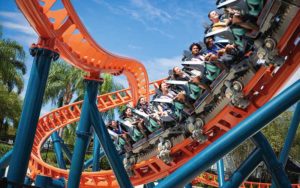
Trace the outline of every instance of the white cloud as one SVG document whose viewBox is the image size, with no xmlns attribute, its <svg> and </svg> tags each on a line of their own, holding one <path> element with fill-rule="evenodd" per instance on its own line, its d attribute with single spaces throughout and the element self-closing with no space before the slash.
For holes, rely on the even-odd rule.
<svg viewBox="0 0 300 188">
<path fill-rule="evenodd" d="M 128 44 L 128 48 L 135 50 L 138 50 L 143 49 L 141 48 L 143 47 L 132 44 Z"/>
<path fill-rule="evenodd" d="M 165 57 L 160 58 L 156 58 L 145 61 L 144 60 L 144 64 L 147 70 L 150 82 L 151 81 L 152 81 L 164 78 L 168 76 L 168 71 L 174 67 L 176 66 L 180 66 L 181 64 L 181 56 L 176 56 L 172 57 L 165 58 Z"/>
<path fill-rule="evenodd" d="M 164 23 L 170 22 L 172 18 L 172 16 L 168 13 L 167 12 L 162 10 L 158 8 L 153 6 L 148 0 L 131 0 L 132 3 L 141 10 L 142 13 L 147 17 L 151 19 L 157 19 L 163 22 Z"/>
<path fill-rule="evenodd" d="M 33 29 L 25 18 L 21 13 L 15 12 L 1 11 L 0 14 L 1 23 L 4 28 L 18 32 L 18 34 L 13 36 L 9 36 L 18 42 L 22 44 L 30 45 L 32 43 L 37 41 L 37 35 Z"/>
</svg>

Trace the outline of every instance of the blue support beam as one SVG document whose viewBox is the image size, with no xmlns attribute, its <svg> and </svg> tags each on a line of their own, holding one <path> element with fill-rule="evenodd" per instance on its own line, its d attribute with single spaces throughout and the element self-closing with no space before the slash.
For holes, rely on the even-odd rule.
<svg viewBox="0 0 300 188">
<path fill-rule="evenodd" d="M 23 183 L 25 178 L 28 166 L 30 155 L 32 149 L 34 138 L 36 131 L 38 120 L 40 114 L 42 103 L 44 93 L 48 76 L 50 65 L 52 60 L 56 60 L 58 57 L 57 53 L 48 49 L 38 48 L 31 49 L 31 53 L 34 57 L 33 64 L 31 70 L 30 76 L 25 97 L 21 116 L 18 128 L 11 160 L 9 164 L 10 167 L 8 173 L 8 180 L 15 183 L 19 184 Z"/>
<path fill-rule="evenodd" d="M 53 179 L 50 177 L 38 175 L 38 176 L 36 177 L 35 184 L 37 187 L 46 188 L 64 188 L 65 186 L 65 184 L 64 179 Z"/>
<path fill-rule="evenodd" d="M 260 131 L 259 133 L 258 133 L 252 137 L 252 139 L 256 146 L 261 149 L 263 155 L 263 159 L 270 172 L 272 176 L 272 179 L 277 187 L 283 187 L 287 188 L 291 187 L 291 185 L 286 173 L 285 172 L 282 163 L 279 162 L 272 148 L 265 137 Z"/>
<path fill-rule="evenodd" d="M 1 168 L 0 171 L 0 178 L 4 177 L 5 176 L 6 168 Z"/>
<path fill-rule="evenodd" d="M 24 184 L 27 185 L 31 185 L 33 182 L 33 180 L 26 176 L 25 179 Z"/>
<path fill-rule="evenodd" d="M 288 159 L 288 155 L 290 150 L 298 128 L 300 120 L 300 102 L 298 102 L 296 106 L 296 108 L 294 112 L 292 120 L 289 128 L 288 131 L 286 138 L 285 143 L 282 150 L 280 154 L 279 161 L 283 164 L 284 168 L 286 164 Z"/>
<path fill-rule="evenodd" d="M 192 188 L 192 184 L 190 183 L 188 183 L 188 184 L 183 187 L 185 188 Z"/>
<path fill-rule="evenodd" d="M 222 188 L 226 188 L 239 187 L 243 182 L 253 171 L 259 164 L 262 160 L 262 154 L 261 149 L 257 148 L 256 148 L 241 165 L 233 174 L 230 178 L 230 179 L 225 182 L 222 186 Z"/>
<path fill-rule="evenodd" d="M 60 140 L 61 147 L 66 156 L 69 161 L 71 161 L 72 157 L 72 154 L 68 147 L 64 144 L 63 140 L 59 137 L 61 141 Z"/>
<path fill-rule="evenodd" d="M 56 154 L 57 163 L 59 167 L 59 168 L 66 169 L 66 165 L 63 155 L 61 144 L 61 140 L 57 132 L 56 131 L 51 134 L 51 138 L 54 146 L 55 156 Z"/>
<path fill-rule="evenodd" d="M 223 186 L 225 182 L 225 178 L 224 165 L 223 159 L 220 159 L 217 163 L 218 179 L 219 187 L 222 187 Z"/>
<path fill-rule="evenodd" d="M 0 162 L 0 169 L 5 168 L 7 167 L 11 158 L 13 153 L 13 149 L 12 149 L 9 151 L 1 157 Z"/>
<path fill-rule="evenodd" d="M 95 132 L 94 135 L 94 140 L 93 144 L 94 142 L 93 149 L 93 156 L 92 171 L 99 171 L 100 169 L 100 143 L 98 138 Z"/>
<path fill-rule="evenodd" d="M 155 186 L 156 185 L 152 182 L 147 184 L 146 184 L 142 187 L 145 188 L 154 188 Z"/>
<path fill-rule="evenodd" d="M 261 129 L 267 125 L 270 121 L 279 115 L 300 99 L 300 80 L 295 83 L 282 92 L 241 122 L 217 140 L 211 144 L 200 153 L 186 163 L 161 182 L 156 186 L 161 188 L 168 187 L 182 187 L 193 180 L 197 176 L 216 162 L 226 154 L 232 150 L 248 138 L 255 134 Z"/>
<path fill-rule="evenodd" d="M 85 80 L 85 93 L 84 98 L 79 124 L 76 133 L 76 137 L 75 146 L 73 154 L 68 181 L 68 188 L 75 188 L 79 187 L 80 179 L 82 173 L 84 160 L 86 151 L 90 140 L 91 132 L 91 125 L 90 114 L 89 110 L 91 107 L 91 103 L 96 101 L 97 93 L 99 84 L 97 81 L 89 80 Z"/>
<path fill-rule="evenodd" d="M 88 160 L 84 162 L 84 169 L 86 169 L 90 167 L 93 163 L 93 158 L 92 158 L 88 159 Z M 100 150 L 99 159 L 101 159 L 105 154 L 103 150 L 101 148 Z"/>
<path fill-rule="evenodd" d="M 90 100 L 91 104 L 90 103 L 91 109 L 90 107 L 91 117 L 94 129 L 100 141 L 102 148 L 104 151 L 107 157 L 116 177 L 118 181 L 120 187 L 129 188 L 133 187 L 128 176 L 116 149 L 112 141 L 107 129 L 101 116 L 101 113 L 99 112 L 95 102 L 97 101 L 93 100 L 95 101 Z"/>
</svg>

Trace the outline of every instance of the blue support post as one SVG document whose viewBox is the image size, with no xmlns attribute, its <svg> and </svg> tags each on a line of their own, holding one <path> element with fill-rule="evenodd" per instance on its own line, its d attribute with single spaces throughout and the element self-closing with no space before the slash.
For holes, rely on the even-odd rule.
<svg viewBox="0 0 300 188">
<path fill-rule="evenodd" d="M 27 185 L 31 185 L 33 182 L 30 178 L 26 176 L 25 179 L 24 184 Z"/>
<path fill-rule="evenodd" d="M 288 155 L 294 139 L 297 131 L 298 125 L 299 127 L 300 117 L 300 102 L 298 102 L 296 106 L 296 108 L 294 112 L 292 120 L 289 128 L 288 131 L 286 138 L 285 143 L 282 150 L 280 154 L 279 160 L 283 165 L 284 168 L 286 164 L 288 159 Z"/>
<path fill-rule="evenodd" d="M 71 161 L 72 157 L 72 153 L 71 152 L 68 148 L 64 143 L 62 139 L 60 137 L 61 142 L 59 143 L 61 143 L 61 147 L 64 153 L 65 153 L 68 160 Z"/>
<path fill-rule="evenodd" d="M 36 178 L 35 184 L 37 187 L 46 188 L 64 188 L 65 186 L 65 184 L 64 179 L 53 179 L 50 177 L 38 175 Z"/>
<path fill-rule="evenodd" d="M 63 156 L 61 144 L 61 140 L 57 132 L 56 131 L 51 134 L 51 138 L 53 143 L 56 157 L 58 166 L 60 167 L 58 168 L 66 169 L 66 164 L 64 159 Z"/>
<path fill-rule="evenodd" d="M 226 188 L 239 187 L 243 182 L 252 172 L 259 164 L 262 160 L 262 153 L 260 149 L 258 148 L 256 148 L 241 165 L 234 173 L 230 178 L 230 179 L 226 181 L 222 187 L 222 188 Z"/>
<path fill-rule="evenodd" d="M 182 187 L 186 184 L 191 181 L 202 172 L 208 168 L 227 153 L 231 151 L 241 143 L 256 133 L 261 129 L 267 125 L 272 119 L 276 117 L 288 108 L 293 104 L 300 100 L 300 80 L 295 83 L 282 92 L 241 122 L 217 140 L 211 144 L 200 153 L 186 163 L 185 164 L 163 180 L 163 181 L 159 183 L 157 187 Z"/>
<path fill-rule="evenodd" d="M 113 143 L 106 127 L 99 111 L 96 105 L 95 100 L 94 101 L 90 100 L 91 104 L 90 103 L 91 108 L 90 108 L 92 123 L 93 121 L 93 126 L 96 133 L 100 141 L 102 148 L 104 151 L 107 157 L 116 177 L 118 181 L 120 187 L 129 188 L 133 187 L 131 183 L 124 167 Z"/>
<path fill-rule="evenodd" d="M 85 80 L 85 93 L 84 98 L 79 124 L 76 133 L 76 137 L 75 146 L 72 158 L 69 176 L 68 181 L 68 188 L 75 188 L 79 187 L 80 179 L 82 173 L 84 160 L 86 151 L 87 149 L 91 134 L 91 125 L 90 114 L 89 110 L 91 107 L 90 102 L 91 104 L 90 100 L 95 102 L 96 100 L 98 88 L 98 83 L 97 81 L 89 80 Z"/>
<path fill-rule="evenodd" d="M 192 184 L 190 183 L 188 183 L 188 184 L 183 187 L 185 188 L 192 188 Z"/>
<path fill-rule="evenodd" d="M 5 176 L 6 168 L 1 168 L 0 171 L 0 179 Z"/>
<path fill-rule="evenodd" d="M 147 184 L 146 184 L 142 187 L 145 188 L 154 188 L 155 186 L 156 185 L 152 182 Z"/>
<path fill-rule="evenodd" d="M 221 159 L 217 162 L 218 178 L 219 187 L 222 187 L 225 182 L 225 177 L 224 168 L 224 164 L 223 159 Z"/>
<path fill-rule="evenodd" d="M 9 164 L 8 179 L 10 182 L 14 182 L 19 184 L 23 183 L 25 178 L 28 166 L 30 155 L 32 149 L 34 138 L 36 131 L 38 120 L 40 114 L 42 103 L 44 93 L 48 76 L 50 66 L 52 59 L 55 60 L 58 58 L 58 54 L 55 52 L 47 49 L 38 48 L 31 49 L 31 53 L 34 57 L 33 63 L 25 97 L 21 116 L 18 128 L 11 160 Z"/>
<path fill-rule="evenodd" d="M 84 162 L 84 169 L 86 169 L 90 167 L 93 163 L 93 158 L 92 158 L 88 159 L 88 160 Z M 100 149 L 99 159 L 101 159 L 104 155 L 104 151 Z"/>
<path fill-rule="evenodd" d="M 97 136 L 95 132 L 94 135 L 94 140 L 93 144 L 94 142 L 93 149 L 93 156 L 92 171 L 99 171 L 100 169 L 100 145 L 98 137 Z"/>
<path fill-rule="evenodd" d="M 252 139 L 256 146 L 260 148 L 262 152 L 264 161 L 270 172 L 272 176 L 272 179 L 277 187 L 283 187 L 287 188 L 291 187 L 291 186 L 290 182 L 284 170 L 282 163 L 279 162 L 272 148 L 265 137 L 261 132 L 258 132 L 257 134 L 252 137 Z"/>
<path fill-rule="evenodd" d="M 0 162 L 0 169 L 5 168 L 7 167 L 12 156 L 13 150 L 12 148 L 11 150 L 6 153 L 6 154 L 1 157 Z"/>
</svg>

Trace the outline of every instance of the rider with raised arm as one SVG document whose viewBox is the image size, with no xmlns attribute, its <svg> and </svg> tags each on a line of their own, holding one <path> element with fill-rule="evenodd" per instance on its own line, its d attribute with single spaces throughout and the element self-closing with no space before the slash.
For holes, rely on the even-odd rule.
<svg viewBox="0 0 300 188">
<path fill-rule="evenodd" d="M 132 125 L 137 126 L 137 127 L 146 139 L 147 136 L 146 131 L 146 130 L 144 126 L 144 120 L 141 118 L 134 116 L 130 107 L 126 107 L 124 111 L 123 112 L 122 119 L 123 117 L 124 121 L 126 121 L 130 123 Z"/>
</svg>

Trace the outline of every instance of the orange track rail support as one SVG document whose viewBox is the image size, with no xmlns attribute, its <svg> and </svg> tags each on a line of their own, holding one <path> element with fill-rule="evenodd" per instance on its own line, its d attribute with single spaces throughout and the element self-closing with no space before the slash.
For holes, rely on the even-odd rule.
<svg viewBox="0 0 300 188">
<path fill-rule="evenodd" d="M 37 46 L 45 48 L 50 48 L 53 50 L 58 51 L 62 58 L 66 60 L 69 63 L 85 71 L 95 73 L 105 72 L 115 75 L 125 74 L 128 80 L 132 95 L 133 102 L 136 103 L 140 95 L 149 96 L 149 88 L 147 87 L 149 84 L 148 76 L 145 68 L 142 64 L 135 60 L 114 55 L 106 51 L 97 44 L 90 35 L 80 20 L 69 0 L 62 0 L 64 8 L 57 10 L 53 10 L 53 7 L 57 0 L 16 0 L 18 6 L 26 18 L 39 36 L 39 40 Z"/>
<path fill-rule="evenodd" d="M 101 112 L 131 102 L 136 103 L 139 96 L 143 95 L 147 97 L 154 93 L 154 90 L 162 80 L 157 81 L 149 84 L 147 72 L 142 64 L 132 59 L 121 58 L 106 51 L 95 42 L 84 27 L 77 15 L 69 0 L 61 0 L 64 7 L 59 10 L 51 9 L 57 0 L 16 0 L 19 7 L 27 19 L 40 37 L 37 46 L 58 51 L 63 58 L 69 63 L 85 71 L 93 73 L 107 72 L 116 75 L 125 74 L 129 82 L 130 88 L 115 92 L 99 96 L 96 104 Z M 284 84 L 293 73 L 299 68 L 300 62 L 300 45 L 296 46 L 292 43 L 298 35 L 291 35 L 291 33 L 299 30 L 300 24 L 300 20 L 296 16 L 287 31 L 283 36 L 279 44 L 280 52 L 288 56 L 287 61 L 279 70 L 275 71 L 274 67 L 261 68 L 245 88 L 243 92 L 247 93 L 252 102 L 246 110 L 242 110 L 230 105 L 225 106 L 220 113 L 215 116 L 212 120 L 206 123 L 204 130 L 209 137 L 207 143 L 201 144 L 188 138 L 172 148 L 171 152 L 174 162 L 169 165 L 154 157 L 136 164 L 134 168 L 135 176 L 130 179 L 134 185 L 143 184 L 162 178 L 168 175 L 185 163 L 194 156 L 256 110 L 267 102 Z M 41 147 L 48 137 L 55 131 L 67 125 L 78 121 L 80 117 L 82 102 L 77 102 L 55 110 L 45 115 L 39 119 L 29 165 L 30 173 L 28 174 L 31 178 L 35 178 L 39 174 L 56 178 L 62 177 L 67 179 L 69 171 L 54 167 L 44 162 L 41 156 Z M 112 170 L 103 170 L 99 172 L 83 172 L 80 183 L 80 187 L 119 187 Z M 215 181 L 215 177 L 211 181 L 207 180 L 206 183 L 212 185 Z M 290 40 L 286 43 L 284 39 Z"/>
</svg>

